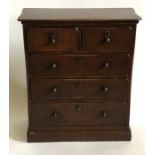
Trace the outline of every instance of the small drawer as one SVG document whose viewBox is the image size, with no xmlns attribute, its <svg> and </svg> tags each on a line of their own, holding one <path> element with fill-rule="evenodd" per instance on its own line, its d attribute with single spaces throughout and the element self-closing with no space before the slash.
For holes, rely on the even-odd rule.
<svg viewBox="0 0 155 155">
<path fill-rule="evenodd" d="M 123 77 L 128 76 L 129 72 L 130 74 L 132 58 L 130 54 L 102 54 L 98 55 L 92 54 L 88 55 L 82 54 L 80 55 L 31 55 L 30 58 L 30 65 L 29 72 L 31 76 L 52 77 L 50 78 L 57 77 L 69 78 L 74 77 L 89 77 L 93 78 L 102 77 Z"/>
<path fill-rule="evenodd" d="M 27 41 L 28 51 L 39 52 L 60 51 L 73 51 L 78 49 L 78 30 L 77 32 L 76 28 L 29 28 L 27 31 Z"/>
<path fill-rule="evenodd" d="M 126 26 L 124 27 L 88 27 L 83 30 L 83 34 L 82 43 L 83 49 L 88 51 L 103 52 L 133 52 L 134 48 L 135 32 L 135 27 L 133 26 Z"/>
<path fill-rule="evenodd" d="M 93 126 L 101 125 L 106 126 L 122 126 L 127 124 L 128 113 L 127 112 L 127 105 L 124 105 L 123 102 L 117 103 L 117 101 L 113 101 L 113 103 L 107 101 L 107 102 L 102 101 L 98 102 L 94 102 L 90 101 L 92 102 L 71 102 L 73 103 L 65 102 L 60 103 L 52 102 L 43 102 L 40 104 L 35 103 L 37 102 L 33 102 L 33 104 L 31 104 L 31 125 L 35 127 L 66 126 L 84 126 L 88 125 Z"/>
<path fill-rule="evenodd" d="M 47 100 L 54 99 L 121 99 L 125 100 L 128 99 L 129 89 L 129 81 L 125 79 L 32 79 L 30 84 L 31 94 L 31 99 L 38 100 L 44 100 L 49 99 Z"/>
</svg>

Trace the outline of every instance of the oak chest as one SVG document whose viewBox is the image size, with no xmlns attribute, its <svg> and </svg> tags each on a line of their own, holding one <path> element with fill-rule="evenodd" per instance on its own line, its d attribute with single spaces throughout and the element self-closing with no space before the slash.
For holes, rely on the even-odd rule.
<svg viewBox="0 0 155 155">
<path fill-rule="evenodd" d="M 128 8 L 106 9 L 30 9 L 26 8 L 18 19 L 23 25 L 27 78 L 28 100 L 29 124 L 27 136 L 29 142 L 54 141 L 91 141 L 114 140 L 131 140 L 131 133 L 129 125 L 130 107 L 131 78 L 136 29 L 136 25 L 141 18 L 132 9 Z"/>
</svg>

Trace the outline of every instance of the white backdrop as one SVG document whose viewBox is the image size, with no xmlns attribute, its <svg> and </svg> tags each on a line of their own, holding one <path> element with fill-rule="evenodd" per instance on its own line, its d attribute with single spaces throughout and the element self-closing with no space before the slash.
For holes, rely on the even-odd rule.
<svg viewBox="0 0 155 155">
<path fill-rule="evenodd" d="M 101 0 L 25 0 L 11 0 L 10 11 L 10 76 L 10 151 L 11 155 L 16 155 L 20 154 L 25 155 L 29 154 L 30 155 L 49 155 L 53 154 L 55 155 L 62 154 L 85 154 L 83 155 L 104 154 L 109 155 L 115 153 L 121 155 L 135 154 L 144 155 L 144 127 L 143 123 L 144 115 L 144 101 L 142 97 L 144 94 L 143 86 L 144 87 L 142 78 L 146 69 L 145 64 L 146 53 L 145 53 L 143 45 L 144 41 L 143 22 L 144 20 L 139 23 L 137 27 L 137 32 L 133 73 L 131 109 L 131 120 L 130 122 L 133 133 L 133 138 L 132 142 L 122 142 L 118 143 L 114 142 L 108 143 L 104 142 L 80 143 L 52 143 L 30 144 L 26 143 L 27 117 L 26 85 L 25 64 L 23 42 L 22 27 L 21 23 L 17 21 L 17 18 L 21 12 L 21 8 L 90 8 L 94 8 L 121 7 L 130 7 L 134 8 L 139 15 L 143 18 L 144 12 L 144 5 L 142 0 Z"/>
</svg>

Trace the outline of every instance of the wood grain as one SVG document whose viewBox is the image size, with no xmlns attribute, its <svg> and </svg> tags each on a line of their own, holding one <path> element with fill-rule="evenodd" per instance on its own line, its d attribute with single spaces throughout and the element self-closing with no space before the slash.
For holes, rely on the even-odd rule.
<svg viewBox="0 0 155 155">
<path fill-rule="evenodd" d="M 129 127 L 130 113 L 130 104 L 132 73 L 132 69 L 135 41 L 136 29 L 136 25 L 141 18 L 137 15 L 133 9 L 129 8 L 85 9 L 59 9 L 25 8 L 18 19 L 23 25 L 24 43 L 26 63 L 27 79 L 29 124 L 28 128 L 27 137 L 28 142 L 63 141 L 92 141 L 131 140 L 131 132 Z"/>
</svg>

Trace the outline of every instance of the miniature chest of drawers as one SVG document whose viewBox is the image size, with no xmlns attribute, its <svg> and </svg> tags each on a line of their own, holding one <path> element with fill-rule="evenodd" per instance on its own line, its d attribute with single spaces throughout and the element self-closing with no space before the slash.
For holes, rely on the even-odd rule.
<svg viewBox="0 0 155 155">
<path fill-rule="evenodd" d="M 129 125 L 130 105 L 131 78 L 135 39 L 136 25 L 141 18 L 131 8 L 103 9 L 28 9 L 24 9 L 18 20 L 22 22 L 23 28 L 27 77 L 29 124 L 27 135 L 29 142 L 56 141 L 91 141 L 114 140 L 131 140 L 131 133 Z"/>
</svg>

